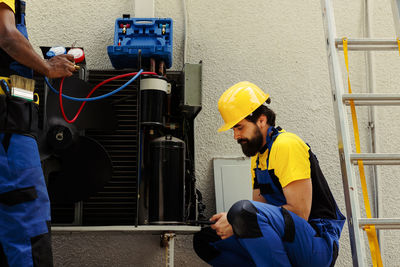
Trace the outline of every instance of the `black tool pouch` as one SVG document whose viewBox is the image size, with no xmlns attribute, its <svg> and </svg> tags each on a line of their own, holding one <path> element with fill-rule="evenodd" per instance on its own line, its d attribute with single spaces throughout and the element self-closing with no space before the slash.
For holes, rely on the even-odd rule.
<svg viewBox="0 0 400 267">
<path fill-rule="evenodd" d="M 31 101 L 29 101 L 19 98 L 6 95 L 0 95 L 0 132 L 6 132 L 27 135 L 37 138 L 38 126 L 38 112 L 39 108 L 38 105 Z"/>
</svg>

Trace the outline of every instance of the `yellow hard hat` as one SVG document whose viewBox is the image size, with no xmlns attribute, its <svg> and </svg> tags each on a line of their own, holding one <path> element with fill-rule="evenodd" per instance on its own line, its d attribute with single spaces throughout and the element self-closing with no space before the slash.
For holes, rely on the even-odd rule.
<svg viewBox="0 0 400 267">
<path fill-rule="evenodd" d="M 223 126 L 218 129 L 218 132 L 225 131 L 230 129 L 239 122 L 245 118 L 253 112 L 269 98 L 269 95 L 264 93 L 259 87 L 254 84 L 247 81 L 243 81 L 236 84 L 231 87 L 223 93 L 218 102 L 218 108 L 221 115 L 225 123 Z"/>
</svg>

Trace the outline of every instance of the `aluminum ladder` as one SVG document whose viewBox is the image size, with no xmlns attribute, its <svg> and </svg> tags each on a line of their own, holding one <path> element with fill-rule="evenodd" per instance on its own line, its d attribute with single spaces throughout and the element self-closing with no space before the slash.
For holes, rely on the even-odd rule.
<svg viewBox="0 0 400 267">
<path fill-rule="evenodd" d="M 351 146 L 350 131 L 347 121 L 347 107 L 352 100 L 355 105 L 374 106 L 387 106 L 400 105 L 400 94 L 357 93 L 349 94 L 345 93 L 338 54 L 338 50 L 343 50 L 343 40 L 336 37 L 336 29 L 334 15 L 333 5 L 331 0 L 321 0 L 321 4 L 326 41 L 328 61 L 332 93 L 339 154 L 343 183 L 348 224 L 352 254 L 353 266 L 366 266 L 366 260 L 367 256 L 365 250 L 362 230 L 370 225 L 374 225 L 376 229 L 400 229 L 400 218 L 360 218 L 360 212 L 356 176 L 353 167 L 359 160 L 363 161 L 364 165 L 400 165 L 400 154 L 368 153 L 354 153 Z M 395 24 L 397 38 L 390 39 L 386 40 L 382 39 L 348 39 L 348 50 L 369 51 L 399 50 L 397 40 L 400 36 L 400 11 L 399 13 L 400 0 L 392 0 L 392 8 Z"/>
</svg>

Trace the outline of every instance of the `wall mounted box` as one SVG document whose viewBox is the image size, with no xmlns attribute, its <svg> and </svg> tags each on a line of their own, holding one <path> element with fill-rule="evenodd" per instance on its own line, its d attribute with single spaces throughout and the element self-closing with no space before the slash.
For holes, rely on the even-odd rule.
<svg viewBox="0 0 400 267">
<path fill-rule="evenodd" d="M 141 51 L 140 58 L 141 56 L 142 61 L 152 58 L 158 61 L 164 60 L 167 69 L 172 66 L 173 34 L 173 22 L 171 18 L 117 18 L 115 24 L 114 45 L 107 47 L 107 51 L 113 67 L 117 69 L 130 68 L 137 68 L 139 65 L 139 51 Z"/>
</svg>

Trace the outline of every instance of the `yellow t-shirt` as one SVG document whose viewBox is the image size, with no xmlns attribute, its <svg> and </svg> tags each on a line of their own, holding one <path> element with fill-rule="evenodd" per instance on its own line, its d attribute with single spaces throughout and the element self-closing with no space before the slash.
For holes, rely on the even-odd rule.
<svg viewBox="0 0 400 267">
<path fill-rule="evenodd" d="M 282 132 L 275 140 L 271 148 L 268 170 L 272 170 L 278 179 L 282 187 L 283 188 L 293 181 L 311 178 L 311 173 L 309 157 L 309 147 L 295 134 L 287 132 Z M 257 158 L 259 155 L 259 163 L 258 167 L 262 170 L 266 170 L 267 166 L 268 148 L 264 153 L 260 154 L 259 153 L 251 158 L 251 169 L 253 184 L 254 187 L 255 171 Z"/>
<path fill-rule="evenodd" d="M 0 0 L 0 3 L 4 3 L 10 7 L 15 14 L 15 0 Z"/>
</svg>

